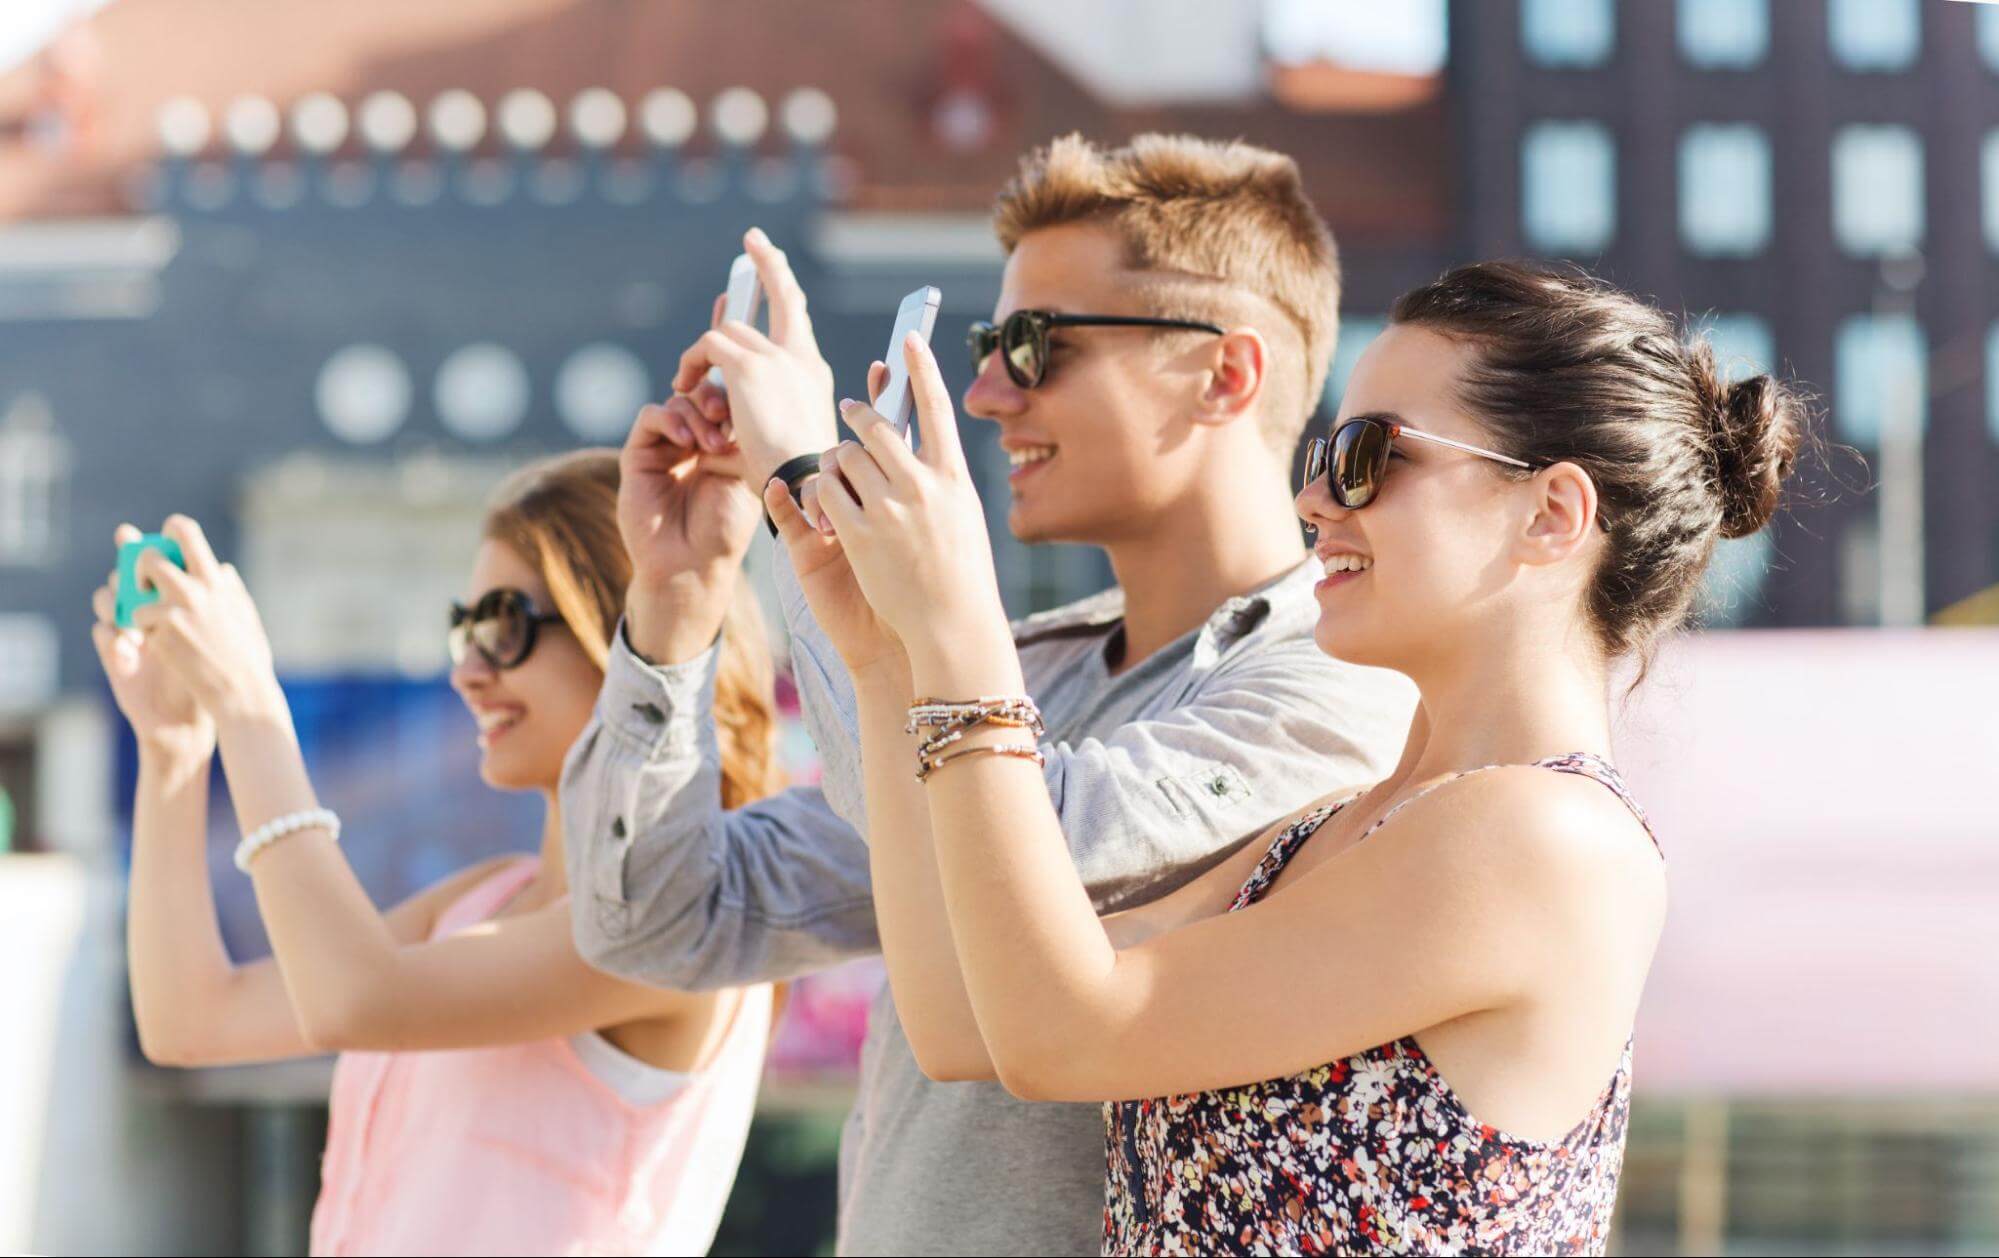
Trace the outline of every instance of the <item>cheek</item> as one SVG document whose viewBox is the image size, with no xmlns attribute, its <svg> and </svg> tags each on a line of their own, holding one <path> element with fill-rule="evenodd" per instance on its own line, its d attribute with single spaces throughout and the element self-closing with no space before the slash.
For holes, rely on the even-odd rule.
<svg viewBox="0 0 1999 1258">
<path fill-rule="evenodd" d="M 601 675 L 580 648 L 566 640 L 545 643 L 509 679 L 510 688 L 530 707 L 538 744 L 558 745 L 564 751 L 589 721 L 601 683 Z"/>
</svg>

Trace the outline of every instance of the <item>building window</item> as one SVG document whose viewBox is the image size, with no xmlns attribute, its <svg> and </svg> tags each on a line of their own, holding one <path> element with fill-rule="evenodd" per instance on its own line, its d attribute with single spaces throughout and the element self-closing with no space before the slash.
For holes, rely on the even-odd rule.
<svg viewBox="0 0 1999 1258">
<path fill-rule="evenodd" d="M 1980 4 L 1976 13 L 1978 46 L 1985 62 L 1992 70 L 1999 71 L 1999 6 Z"/>
<path fill-rule="evenodd" d="M 1763 606 L 1762 591 L 1772 564 L 1774 542 L 1769 529 L 1743 538 L 1720 540 L 1703 578 L 1698 600 L 1698 618 L 1703 627 L 1732 628 L 1742 626 Z"/>
<path fill-rule="evenodd" d="M 343 348 L 329 358 L 320 371 L 315 388 L 315 404 L 325 426 L 342 441 L 357 445 L 373 444 L 387 438 L 399 428 L 408 414 L 413 390 L 408 373 L 394 352 L 379 345 L 357 344 Z"/>
<path fill-rule="evenodd" d="M 615 344 L 597 343 L 579 349 L 562 364 L 555 381 L 555 400 L 558 413 L 570 430 L 587 441 L 622 443 L 640 409 L 650 400 L 651 382 L 644 364 L 630 351 Z"/>
<path fill-rule="evenodd" d="M 1613 0 L 1523 0 L 1521 5 L 1522 43 L 1528 57 L 1539 65 L 1563 68 L 1586 68 L 1604 65 L 1611 55 L 1615 38 L 1615 9 Z"/>
<path fill-rule="evenodd" d="M 1839 601 L 1843 623 L 1851 625 L 1874 625 L 1880 623 L 1882 611 L 1882 561 L 1878 521 L 1871 515 L 1854 519 L 1841 534 L 1839 548 Z"/>
<path fill-rule="evenodd" d="M 1836 334 L 1834 415 L 1840 439 L 1867 452 L 1878 448 L 1883 429 L 1893 420 L 1912 419 L 1918 432 L 1927 426 L 1927 349 L 1923 331 L 1911 315 L 1854 315 L 1841 322 Z"/>
<path fill-rule="evenodd" d="M 1999 252 L 1999 129 L 1988 133 L 1983 144 L 1982 167 L 1984 231 L 1988 245 L 1993 251 Z"/>
<path fill-rule="evenodd" d="M 1614 232 L 1616 215 L 1615 151 L 1609 130 L 1600 123 L 1584 121 L 1533 123 L 1524 133 L 1522 157 L 1522 218 L 1524 234 L 1532 248 L 1549 253 L 1592 254 L 1606 248 Z"/>
<path fill-rule="evenodd" d="M 60 645 L 56 624 L 46 616 L 21 613 L 0 613 L 0 713 L 32 712 L 53 700 L 58 690 Z"/>
<path fill-rule="evenodd" d="M 1845 69 L 1868 72 L 1890 72 L 1912 68 L 1920 52 L 1921 33 L 1918 0 L 1829 0 L 1827 14 L 1830 45 L 1834 60 Z"/>
<path fill-rule="evenodd" d="M 1746 313 L 1724 313 L 1710 316 L 1702 326 L 1725 378 L 1735 380 L 1771 372 L 1775 361 L 1774 339 L 1768 322 L 1760 316 Z"/>
<path fill-rule="evenodd" d="M 1753 67 L 1763 61 L 1768 52 L 1769 36 L 1768 0 L 1679 0 L 1677 30 L 1680 51 L 1689 64 L 1705 69 L 1736 69 Z"/>
<path fill-rule="evenodd" d="M 1337 414 L 1354 366 L 1368 346 L 1386 328 L 1386 319 L 1376 316 L 1347 316 L 1342 318 L 1336 347 L 1323 389 L 1324 413 L 1330 416 Z"/>
<path fill-rule="evenodd" d="M 69 441 L 55 430 L 52 408 L 40 393 L 22 393 L 0 416 L 0 566 L 46 567 L 60 559 L 61 526 L 67 517 L 67 501 L 73 457 Z"/>
<path fill-rule="evenodd" d="M 511 433 L 524 419 L 531 401 L 528 372 L 518 358 L 506 348 L 489 342 L 464 347 L 451 354 L 440 367 L 434 385 L 435 404 L 440 418 L 447 429 L 464 440 L 475 442 L 495 441 Z"/>
<path fill-rule="evenodd" d="M 1760 128 L 1751 124 L 1707 124 L 1690 127 L 1682 138 L 1679 154 L 1679 215 L 1682 240 L 1692 253 L 1708 256 L 1746 256 L 1762 250 L 1768 242 L 1771 224 L 1771 158 L 1769 141 Z"/>
<path fill-rule="evenodd" d="M 1988 430 L 1995 445 L 1999 445 L 1999 324 L 1995 324 L 1988 334 L 1986 350 L 1987 410 Z"/>
<path fill-rule="evenodd" d="M 1925 213 L 1923 152 L 1920 138 L 1912 128 L 1892 125 L 1854 125 L 1841 128 L 1834 137 L 1831 156 L 1834 232 L 1842 247 L 1852 254 L 1864 256 L 1904 253 L 1916 250 L 1923 240 Z"/>
</svg>

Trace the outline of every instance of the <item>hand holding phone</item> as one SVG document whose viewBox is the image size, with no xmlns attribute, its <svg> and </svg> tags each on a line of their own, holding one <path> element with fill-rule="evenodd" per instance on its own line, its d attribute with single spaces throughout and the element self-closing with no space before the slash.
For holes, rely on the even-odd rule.
<svg viewBox="0 0 1999 1258">
<path fill-rule="evenodd" d="M 180 543 L 162 534 L 146 534 L 135 540 L 123 543 L 118 550 L 118 585 L 115 608 L 115 622 L 118 628 L 133 628 L 133 612 L 160 599 L 158 588 L 142 588 L 136 569 L 140 557 L 148 550 L 158 550 L 175 566 L 185 570 L 186 565 Z"/>
<path fill-rule="evenodd" d="M 761 282 L 754 261 L 746 252 L 735 257 L 730 269 L 722 318 L 723 322 L 740 322 L 754 325 L 761 306 L 762 296 Z M 708 382 L 718 388 L 726 388 L 720 367 L 710 367 L 707 378 Z"/>
<path fill-rule="evenodd" d="M 926 344 L 930 343 L 941 299 L 940 290 L 933 286 L 925 286 L 907 295 L 901 302 L 883 360 L 887 369 L 887 378 L 873 408 L 907 438 L 913 414 L 913 397 L 910 388 L 904 343 L 911 332 L 919 334 Z"/>
</svg>

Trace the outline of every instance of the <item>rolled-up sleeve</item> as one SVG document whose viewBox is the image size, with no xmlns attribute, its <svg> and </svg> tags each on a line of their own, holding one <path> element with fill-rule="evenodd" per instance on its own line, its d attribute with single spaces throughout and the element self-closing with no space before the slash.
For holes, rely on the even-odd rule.
<svg viewBox="0 0 1999 1258">
<path fill-rule="evenodd" d="M 1078 869 L 1101 912 L 1126 908 L 1166 893 L 1217 863 L 1272 821 L 1326 794 L 1371 784 L 1391 770 L 1403 745 L 1417 696 L 1413 684 L 1397 673 L 1347 664 L 1325 655 L 1308 636 L 1296 636 L 1259 644 L 1211 670 L 1167 716 L 1126 722 L 1103 736 L 1041 744 L 1050 794 Z M 822 757 L 824 791 L 833 811 L 864 832 L 865 807 L 852 684 L 814 617 L 782 553 L 776 563 L 780 599 L 792 645 L 792 663 L 808 728 Z M 1022 653 L 1029 689 L 1035 690 L 1039 671 L 1031 647 Z"/>
<path fill-rule="evenodd" d="M 712 714 L 716 649 L 675 667 L 652 667 L 631 654 L 621 627 L 613 642 L 595 713 L 565 761 L 559 791 L 575 942 L 592 966 L 635 981 L 682 990 L 702 990 L 792 977 L 878 951 L 865 845 L 816 788 L 796 788 L 733 811 L 721 808 L 719 754 Z"/>
<path fill-rule="evenodd" d="M 1123 909 L 1167 893 L 1222 859 L 1281 817 L 1322 796 L 1371 784 L 1387 774 L 1402 748 L 1416 698 L 1413 686 L 1398 674 L 1339 663 L 1305 640 L 1267 646 L 1210 675 L 1188 700 L 1158 719 L 1130 721 L 1104 736 L 1046 745 L 1048 787 L 1079 871 L 1100 911 Z"/>
</svg>

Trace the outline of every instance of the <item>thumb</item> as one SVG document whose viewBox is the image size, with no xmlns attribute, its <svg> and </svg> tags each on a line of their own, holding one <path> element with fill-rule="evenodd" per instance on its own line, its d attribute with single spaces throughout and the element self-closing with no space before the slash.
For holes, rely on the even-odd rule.
<svg viewBox="0 0 1999 1258">
<path fill-rule="evenodd" d="M 800 557 L 801 548 L 820 538 L 796 503 L 784 481 L 774 476 L 766 485 L 763 492 L 763 503 L 778 531 L 779 536 L 795 559 Z"/>
</svg>

